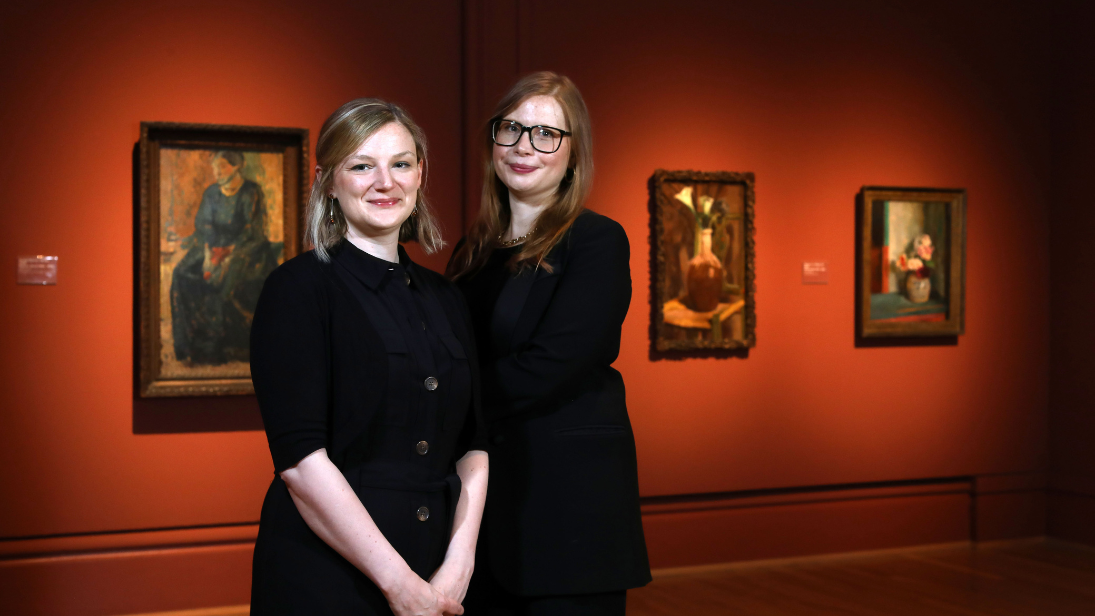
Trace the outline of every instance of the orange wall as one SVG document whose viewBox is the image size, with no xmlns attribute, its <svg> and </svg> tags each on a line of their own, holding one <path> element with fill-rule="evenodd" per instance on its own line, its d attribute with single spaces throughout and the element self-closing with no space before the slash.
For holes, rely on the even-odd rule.
<svg viewBox="0 0 1095 616">
<path fill-rule="evenodd" d="M 0 261 L 13 269 L 17 254 L 60 255 L 59 285 L 46 288 L 16 286 L 10 278 L 0 285 L 0 372 L 0 477 L 5 505 L 0 508 L 0 538 L 255 521 L 273 470 L 253 397 L 212 400 L 133 400 L 133 150 L 142 120 L 304 127 L 311 131 L 312 148 L 322 120 L 341 103 L 358 96 L 380 96 L 404 102 L 432 139 L 435 168 L 429 171 L 430 189 L 451 238 L 459 232 L 460 142 L 460 60 L 459 3 L 442 2 L 409 25 L 404 7 L 333 1 L 308 2 L 243 0 L 234 2 L 189 2 L 5 3 L 0 16 L 0 76 L 6 95 L 0 98 L 0 178 L 5 189 L 0 216 Z M 443 267 L 444 255 L 429 262 Z"/>
<path fill-rule="evenodd" d="M 634 293 L 618 364 L 628 384 L 652 554 L 657 566 L 967 538 L 970 494 L 1002 506 L 977 514 L 1002 536 L 1042 532 L 1038 476 L 1048 468 L 1050 114 L 1043 20 L 1034 9 L 918 2 L 630 2 L 627 9 L 572 0 L 454 0 L 415 7 L 323 0 L 307 3 L 243 1 L 176 5 L 117 1 L 73 8 L 62 2 L 0 10 L 0 133 L 6 138 L 0 153 L 0 260 L 10 265 L 19 254 L 60 254 L 60 284 L 47 289 L 0 283 L 0 596 L 17 592 L 27 613 L 117 613 L 247 602 L 248 542 L 272 468 L 253 398 L 135 400 L 133 396 L 133 150 L 141 120 L 308 127 L 313 141 L 326 114 L 353 96 L 376 95 L 403 102 L 432 138 L 431 194 L 453 240 L 462 224 L 462 196 L 476 191 L 462 162 L 466 133 L 518 73 L 547 67 L 568 74 L 579 84 L 593 113 L 597 175 L 591 207 L 622 222 L 631 240 Z M 749 171 L 757 173 L 757 346 L 746 358 L 657 360 L 649 355 L 648 179 L 656 168 Z M 867 348 L 854 347 L 854 197 L 866 185 L 962 187 L 969 191 L 966 332 L 955 345 Z M 963 476 L 961 489 L 880 488 L 869 497 L 829 489 L 835 484 L 888 484 Z M 801 286 L 798 273 L 803 260 L 828 260 L 832 274 L 828 286 Z M 729 504 L 694 512 L 689 496 L 666 505 L 659 497 L 723 492 Z M 818 488 L 824 495 L 790 503 L 774 492 Z M 185 578 L 193 593 L 156 592 L 173 574 Z M 128 604 L 105 589 L 143 583 Z M 200 527 L 183 539 L 138 531 Z M 832 538 L 801 532 L 787 539 L 786 527 L 834 529 Z M 208 546 L 170 552 L 139 551 L 176 544 Z M 696 528 L 719 534 L 719 541 L 697 544 Z M 749 528 L 748 545 L 734 545 L 733 528 Z M 488 25 L 516 24 L 505 37 Z M 441 268 L 445 254 L 426 262 Z M 734 500 L 744 492 L 762 501 Z"/>
</svg>

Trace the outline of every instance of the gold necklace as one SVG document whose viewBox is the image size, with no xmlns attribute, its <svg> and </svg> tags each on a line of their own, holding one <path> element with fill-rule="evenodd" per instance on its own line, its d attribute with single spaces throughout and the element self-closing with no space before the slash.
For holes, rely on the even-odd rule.
<svg viewBox="0 0 1095 616">
<path fill-rule="evenodd" d="M 506 241 L 502 240 L 504 233 L 500 234 L 497 239 L 500 247 L 505 248 L 516 245 L 524 241 L 537 230 L 534 228 L 527 233 L 519 237 Z"/>
</svg>

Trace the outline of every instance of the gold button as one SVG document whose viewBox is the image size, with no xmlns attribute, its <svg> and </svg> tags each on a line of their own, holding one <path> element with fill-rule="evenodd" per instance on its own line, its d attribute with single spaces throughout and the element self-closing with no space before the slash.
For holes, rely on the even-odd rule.
<svg viewBox="0 0 1095 616">
<path fill-rule="evenodd" d="M 435 391 L 438 387 L 438 381 L 435 377 L 431 376 L 425 379 L 424 384 L 426 389 L 430 391 Z"/>
<path fill-rule="evenodd" d="M 424 522 L 428 520 L 430 513 L 428 507 L 424 506 L 420 506 L 416 512 L 416 516 L 419 521 Z"/>
<path fill-rule="evenodd" d="M 419 455 L 423 456 L 427 454 L 429 450 L 429 445 L 427 441 L 421 440 L 416 445 L 416 451 Z"/>
</svg>

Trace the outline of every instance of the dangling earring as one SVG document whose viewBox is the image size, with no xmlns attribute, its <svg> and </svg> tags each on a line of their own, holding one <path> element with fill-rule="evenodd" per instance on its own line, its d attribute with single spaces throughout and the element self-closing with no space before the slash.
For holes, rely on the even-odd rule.
<svg viewBox="0 0 1095 616">
<path fill-rule="evenodd" d="M 416 217 L 418 215 L 419 211 L 417 206 L 417 204 L 411 214 L 412 217 Z"/>
<path fill-rule="evenodd" d="M 330 225 L 334 225 L 336 221 L 335 222 L 334 209 L 334 203 L 335 199 L 334 195 L 329 195 L 328 198 L 332 201 L 331 206 L 328 223 Z"/>
</svg>

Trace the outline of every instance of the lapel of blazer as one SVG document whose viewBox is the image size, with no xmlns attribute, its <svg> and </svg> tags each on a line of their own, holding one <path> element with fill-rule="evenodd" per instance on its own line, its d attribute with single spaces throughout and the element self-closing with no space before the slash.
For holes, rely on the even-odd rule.
<svg viewBox="0 0 1095 616">
<path fill-rule="evenodd" d="M 532 287 L 542 270 L 531 271 L 526 269 L 520 275 L 509 278 L 500 293 L 494 308 L 491 323 L 491 332 L 494 346 L 498 355 L 505 355 L 510 353 L 513 333 L 522 312 L 529 293 Z"/>
<path fill-rule="evenodd" d="M 543 268 L 523 271 L 520 275 L 510 278 L 504 286 L 495 305 L 491 323 L 492 340 L 496 350 L 501 355 L 506 355 L 512 352 L 513 348 L 527 339 L 538 321 L 546 305 L 529 305 L 527 301 L 531 291 L 537 284 L 554 284 L 562 273 L 566 263 L 566 244 L 569 237 L 564 237 L 545 259 L 553 265 L 553 271 L 549 273 Z"/>
</svg>

